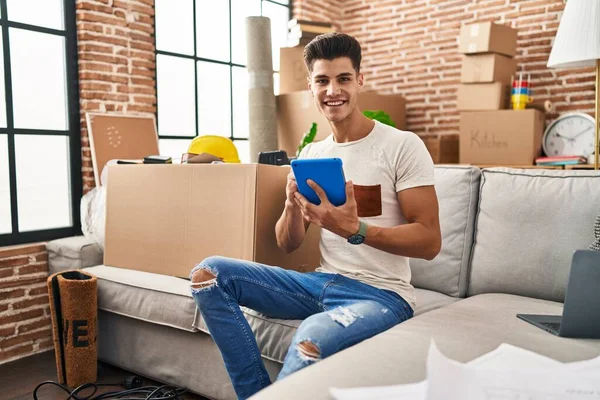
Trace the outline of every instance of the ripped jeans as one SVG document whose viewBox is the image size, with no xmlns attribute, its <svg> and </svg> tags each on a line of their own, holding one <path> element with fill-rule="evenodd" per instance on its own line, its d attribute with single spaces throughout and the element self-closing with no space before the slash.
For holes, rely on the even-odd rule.
<svg viewBox="0 0 600 400">
<path fill-rule="evenodd" d="M 414 311 L 403 298 L 394 292 L 377 288 L 338 274 L 316 272 L 302 273 L 252 262 L 219 257 L 211 257 L 204 260 L 191 271 L 190 278 L 199 270 L 204 270 L 216 278 L 192 284 L 192 295 L 213 339 L 219 348 L 234 389 L 239 399 L 245 399 L 269 385 L 271 381 L 262 361 L 260 351 L 252 331 L 240 308 L 244 306 L 273 318 L 303 320 L 296 332 L 285 358 L 278 380 L 292 373 L 388 329 L 412 317 Z"/>
</svg>

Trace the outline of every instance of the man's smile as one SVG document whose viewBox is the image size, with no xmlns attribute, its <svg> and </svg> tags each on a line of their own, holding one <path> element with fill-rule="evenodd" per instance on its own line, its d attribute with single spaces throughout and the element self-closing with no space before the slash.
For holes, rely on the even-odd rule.
<svg viewBox="0 0 600 400">
<path fill-rule="evenodd" d="M 346 100 L 337 100 L 333 101 L 325 101 L 324 104 L 329 107 L 337 107 L 341 106 L 346 103 Z"/>
</svg>

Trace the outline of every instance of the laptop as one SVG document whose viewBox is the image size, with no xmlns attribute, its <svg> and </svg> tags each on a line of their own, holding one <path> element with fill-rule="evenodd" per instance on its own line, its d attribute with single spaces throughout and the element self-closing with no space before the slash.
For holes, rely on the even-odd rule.
<svg viewBox="0 0 600 400">
<path fill-rule="evenodd" d="M 600 302 L 600 252 L 587 250 L 577 250 L 573 256 L 565 298 L 562 316 L 558 315 L 545 315 L 517 314 L 517 317 L 557 336 L 573 338 L 600 338 L 600 310 L 598 306 Z"/>
</svg>

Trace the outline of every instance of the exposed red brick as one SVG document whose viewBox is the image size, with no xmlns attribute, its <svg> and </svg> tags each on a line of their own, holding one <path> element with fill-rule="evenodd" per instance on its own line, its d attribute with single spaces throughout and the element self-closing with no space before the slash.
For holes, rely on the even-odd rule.
<svg viewBox="0 0 600 400">
<path fill-rule="evenodd" d="M 18 268 L 18 274 L 22 276 L 24 275 L 37 273 L 42 272 L 47 272 L 48 270 L 48 264 L 46 263 L 42 263 L 44 264 L 40 264 L 24 266 Z"/>
<path fill-rule="evenodd" d="M 24 344 L 24 345 L 6 350 L 0 349 L 0 362 L 4 360 L 7 360 L 17 356 L 24 355 L 25 355 L 32 352 L 33 350 L 33 345 L 31 344 Z"/>
<path fill-rule="evenodd" d="M 51 321 L 49 317 L 40 320 L 24 324 L 21 324 L 17 329 L 19 334 L 25 333 L 34 330 L 44 327 L 51 326 Z"/>
<path fill-rule="evenodd" d="M 29 299 L 20 300 L 16 302 L 15 301 L 12 305 L 13 310 L 18 310 L 27 308 L 38 305 L 47 304 L 49 303 L 49 300 L 48 295 L 44 295 L 46 296 L 42 296 Z"/>
<path fill-rule="evenodd" d="M 50 328 L 42 330 L 20 334 L 14 337 L 0 340 L 0 348 L 8 348 L 19 344 L 28 342 L 34 340 L 51 336 L 52 332 Z"/>
<path fill-rule="evenodd" d="M 23 297 L 26 293 L 26 289 L 20 288 L 19 289 L 15 289 L 7 290 L 0 292 L 0 299 L 5 300 Z"/>
<path fill-rule="evenodd" d="M 19 256 L 12 258 L 0 259 L 0 268 L 11 268 L 17 266 L 25 265 L 29 263 L 30 261 L 29 256 Z"/>
<path fill-rule="evenodd" d="M 17 277 L 12 279 L 0 281 L 0 289 L 12 287 L 27 286 L 27 285 L 36 284 L 41 282 L 45 282 L 47 278 L 45 277 L 21 277 L 17 276 Z"/>
<path fill-rule="evenodd" d="M 20 313 L 11 315 L 0 316 L 0 326 L 36 318 L 40 317 L 44 315 L 44 309 L 35 309 L 33 310 L 24 311 Z"/>
<path fill-rule="evenodd" d="M 48 289 L 46 285 L 43 286 L 30 288 L 28 294 L 29 296 L 33 296 L 42 294 L 46 294 L 48 293 Z"/>
</svg>

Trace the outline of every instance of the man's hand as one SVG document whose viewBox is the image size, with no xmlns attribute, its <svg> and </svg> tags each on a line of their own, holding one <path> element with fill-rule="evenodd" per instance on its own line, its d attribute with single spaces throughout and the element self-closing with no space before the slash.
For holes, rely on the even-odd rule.
<svg viewBox="0 0 600 400">
<path fill-rule="evenodd" d="M 357 204 L 354 195 L 353 185 L 351 181 L 346 182 L 346 203 L 336 208 L 328 199 L 323 189 L 312 180 L 308 180 L 307 183 L 317 194 L 321 202 L 318 206 L 311 203 L 303 196 L 296 190 L 293 194 L 295 203 L 301 210 L 305 220 L 325 229 L 346 239 L 358 232 L 360 225 L 357 209 Z"/>
<path fill-rule="evenodd" d="M 290 172 L 287 177 L 286 192 L 286 196 L 285 207 L 291 209 L 296 209 L 298 208 L 297 204 L 295 200 L 295 193 L 298 193 L 298 189 L 294 174 Z"/>
</svg>

